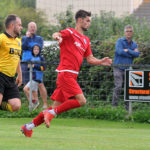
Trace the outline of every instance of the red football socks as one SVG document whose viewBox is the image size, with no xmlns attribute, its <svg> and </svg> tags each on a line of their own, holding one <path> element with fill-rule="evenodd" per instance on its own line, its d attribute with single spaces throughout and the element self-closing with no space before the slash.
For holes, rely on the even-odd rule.
<svg viewBox="0 0 150 150">
<path fill-rule="evenodd" d="M 54 109 L 54 110 L 56 114 L 60 114 L 74 108 L 80 107 L 80 102 L 79 104 L 78 100 L 74 99 L 70 100 L 68 100 L 63 103 L 59 106 L 55 108 Z"/>
<path fill-rule="evenodd" d="M 43 111 L 39 113 L 38 116 L 35 117 L 32 122 L 34 123 L 35 127 L 36 127 L 43 123 L 44 121 L 44 116 Z M 50 109 L 52 109 L 52 107 L 47 108 Z"/>
<path fill-rule="evenodd" d="M 77 101 L 79 100 L 73 99 L 71 100 L 66 101 L 59 106 L 55 108 L 54 109 L 54 110 L 56 114 L 60 114 L 69 110 L 72 109 L 79 107 L 80 107 L 80 103 Z M 36 127 L 43 123 L 44 122 L 44 118 L 43 111 L 40 113 L 39 114 L 39 115 L 34 118 L 32 122 L 34 123 L 35 127 Z M 48 110 L 52 109 L 52 107 L 49 107 Z"/>
</svg>

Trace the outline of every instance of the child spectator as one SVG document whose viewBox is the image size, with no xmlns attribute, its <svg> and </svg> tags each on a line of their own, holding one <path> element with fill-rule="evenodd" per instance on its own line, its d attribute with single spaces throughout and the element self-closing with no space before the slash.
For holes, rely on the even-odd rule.
<svg viewBox="0 0 150 150">
<path fill-rule="evenodd" d="M 42 83 L 43 81 L 43 71 L 45 70 L 46 66 L 43 64 L 32 64 L 33 71 L 32 78 L 32 87 L 31 85 L 31 81 L 30 81 L 25 85 L 24 89 L 23 89 L 27 97 L 28 101 L 30 101 L 30 88 L 32 88 L 32 106 L 31 108 L 30 104 L 29 102 L 29 107 L 31 110 L 35 110 L 39 105 L 38 94 L 37 96 L 38 90 L 38 84 Z M 32 54 L 31 61 L 33 61 L 34 63 L 34 61 L 38 62 L 45 61 L 45 59 L 40 55 L 41 49 L 40 51 L 40 46 L 36 43 L 35 42 L 32 48 Z M 28 64 L 28 68 L 30 68 L 30 64 Z"/>
</svg>

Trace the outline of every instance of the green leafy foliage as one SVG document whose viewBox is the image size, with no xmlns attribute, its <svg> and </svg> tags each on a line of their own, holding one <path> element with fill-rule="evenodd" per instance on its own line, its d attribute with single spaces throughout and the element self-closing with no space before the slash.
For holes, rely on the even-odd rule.
<svg viewBox="0 0 150 150">
<path fill-rule="evenodd" d="M 23 29 L 22 34 L 23 35 L 25 35 L 27 28 L 28 23 L 32 21 L 36 22 L 39 29 L 37 32 L 37 34 L 44 36 L 45 39 L 50 36 L 47 31 L 48 31 L 48 24 L 46 16 L 43 11 L 37 11 L 35 8 L 35 0 L 7 0 L 3 1 L 0 1 L 0 7 L 4 9 L 1 9 L 0 12 L 1 15 L 0 20 L 0 32 L 4 32 L 5 28 L 4 27 L 4 21 L 5 17 L 9 14 L 15 14 L 19 16 L 22 20 Z M 52 30 L 55 28 L 53 27 L 51 30 Z M 45 30 L 46 28 L 46 32 Z"/>
<path fill-rule="evenodd" d="M 15 1 L 20 1 L 20 4 L 22 8 L 25 7 L 30 7 L 35 8 L 36 6 L 36 0 L 17 0 Z"/>
<path fill-rule="evenodd" d="M 58 23 L 60 26 L 60 30 L 62 30 L 68 27 L 72 27 L 73 28 L 75 26 L 74 15 L 72 11 L 72 6 L 68 6 L 67 10 L 65 11 L 67 12 L 61 12 L 60 14 L 56 14 L 55 16 L 58 21 Z"/>
<path fill-rule="evenodd" d="M 128 116 L 128 113 L 121 104 L 120 106 L 116 108 L 112 108 L 112 106 L 110 106 L 110 104 L 104 102 L 96 103 L 92 102 L 88 102 L 84 107 L 77 108 L 61 114 L 56 117 L 61 118 L 77 118 L 94 119 L 118 121 L 123 121 L 121 122 L 129 121 L 136 122 L 149 123 L 150 121 L 150 110 L 148 109 L 149 107 L 148 105 L 143 107 L 142 103 L 141 105 L 142 107 L 139 109 L 135 109 L 133 106 L 134 110 L 131 116 Z M 40 108 L 39 108 L 34 111 L 30 112 L 28 110 L 28 105 L 27 101 L 23 101 L 22 104 L 22 108 L 17 112 L 13 112 L 1 111 L 0 109 L 0 118 L 33 118 L 37 116 L 42 110 L 41 107 L 42 107 L 40 104 Z"/>
</svg>

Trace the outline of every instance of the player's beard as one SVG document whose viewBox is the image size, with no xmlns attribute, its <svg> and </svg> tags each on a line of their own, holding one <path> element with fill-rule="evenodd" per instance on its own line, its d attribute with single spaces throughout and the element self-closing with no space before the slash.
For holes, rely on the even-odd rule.
<svg viewBox="0 0 150 150">
<path fill-rule="evenodd" d="M 15 27 L 14 31 L 15 37 L 21 36 L 19 35 L 22 34 L 18 31 L 17 30 Z"/>
</svg>

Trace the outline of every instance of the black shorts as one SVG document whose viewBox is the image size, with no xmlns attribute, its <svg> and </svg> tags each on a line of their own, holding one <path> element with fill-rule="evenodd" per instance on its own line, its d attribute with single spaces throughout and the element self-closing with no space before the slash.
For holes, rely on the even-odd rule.
<svg viewBox="0 0 150 150">
<path fill-rule="evenodd" d="M 14 77 L 10 77 L 0 72 L 0 92 L 3 96 L 3 101 L 8 101 L 10 99 L 14 98 L 18 98 L 20 99 L 19 89 L 18 88 L 16 84 L 15 85 L 15 81 Z"/>
</svg>

